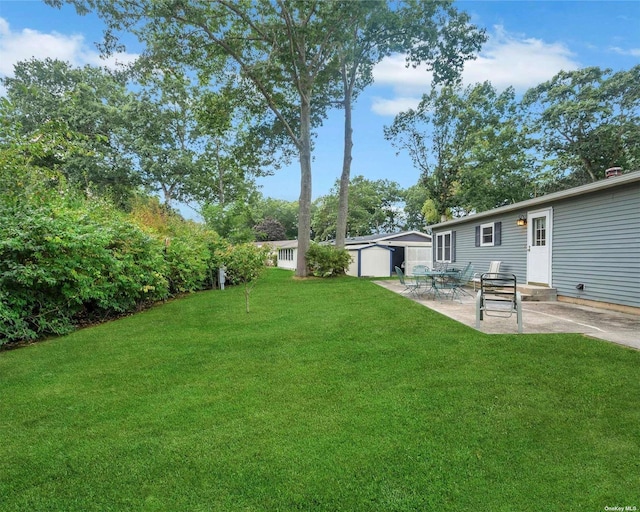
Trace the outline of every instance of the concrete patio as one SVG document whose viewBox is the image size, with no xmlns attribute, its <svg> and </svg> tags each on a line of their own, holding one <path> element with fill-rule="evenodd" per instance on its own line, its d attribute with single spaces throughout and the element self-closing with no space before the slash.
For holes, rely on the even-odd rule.
<svg viewBox="0 0 640 512">
<path fill-rule="evenodd" d="M 562 302 L 548 302 L 524 301 L 522 309 L 523 315 L 523 333 L 579 333 L 592 337 L 624 345 L 640 350 L 640 315 L 636 315 Z M 404 294 L 408 298 L 475 329 L 475 297 L 472 290 L 468 290 L 472 294 L 453 301 L 448 299 L 438 300 L 429 295 L 415 297 L 410 294 Z M 492 334 L 505 333 L 517 333 L 517 323 L 515 314 L 510 318 L 485 317 L 481 324 L 481 332 Z M 379 285 L 396 293 L 403 293 L 404 287 L 396 280 L 375 281 Z"/>
</svg>

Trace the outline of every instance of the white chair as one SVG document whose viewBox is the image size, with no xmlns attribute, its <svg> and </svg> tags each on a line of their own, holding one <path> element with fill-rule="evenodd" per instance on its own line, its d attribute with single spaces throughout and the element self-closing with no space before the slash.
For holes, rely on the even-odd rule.
<svg viewBox="0 0 640 512">
<path fill-rule="evenodd" d="M 496 274 L 500 273 L 501 261 L 491 261 L 489 265 L 489 270 L 485 274 Z M 472 280 L 474 284 L 474 293 L 476 290 L 476 285 L 480 283 L 482 272 L 478 273 L 474 273 Z"/>
</svg>

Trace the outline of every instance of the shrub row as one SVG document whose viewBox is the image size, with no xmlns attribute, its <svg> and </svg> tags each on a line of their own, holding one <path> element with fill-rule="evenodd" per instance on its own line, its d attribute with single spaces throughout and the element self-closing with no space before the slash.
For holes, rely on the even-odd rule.
<svg viewBox="0 0 640 512">
<path fill-rule="evenodd" d="M 99 201 L 59 197 L 37 204 L 33 203 L 3 210 L 0 214 L 0 345 L 9 342 L 35 339 L 46 335 L 67 333 L 80 323 L 98 321 L 138 309 L 146 304 L 166 298 L 173 294 L 198 290 L 213 286 L 217 268 L 221 265 L 219 256 L 227 246 L 216 234 L 195 223 L 187 221 L 162 209 L 156 202 L 149 200 L 138 205 L 131 215 L 126 215 Z"/>
</svg>

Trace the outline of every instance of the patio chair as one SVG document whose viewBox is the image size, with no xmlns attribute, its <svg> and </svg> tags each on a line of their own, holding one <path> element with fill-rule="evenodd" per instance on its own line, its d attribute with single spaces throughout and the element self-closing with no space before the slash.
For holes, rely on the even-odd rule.
<svg viewBox="0 0 640 512">
<path fill-rule="evenodd" d="M 400 268 L 396 266 L 395 270 L 400 282 L 406 288 L 400 293 L 404 294 L 409 293 L 417 297 L 420 285 L 419 281 L 408 281 L 405 276 L 403 272 Z"/>
<path fill-rule="evenodd" d="M 474 268 L 470 261 L 465 268 L 460 272 L 460 274 L 452 279 L 453 283 L 452 290 L 452 300 L 457 293 L 459 297 L 462 294 L 470 296 L 472 295 L 463 288 L 469 284 L 473 276 L 473 272 Z"/>
<path fill-rule="evenodd" d="M 501 261 L 490 261 L 489 268 L 486 274 L 498 274 L 500 271 Z M 474 293 L 476 290 L 476 285 L 480 283 L 482 273 L 474 273 L 471 280 L 474 284 Z"/>
<path fill-rule="evenodd" d="M 445 272 L 446 271 L 448 267 L 448 263 L 446 262 L 437 262 L 435 263 L 434 264 L 434 270 L 437 271 Z"/>
<path fill-rule="evenodd" d="M 499 273 L 495 274 L 485 273 L 480 276 L 480 289 L 477 294 L 476 299 L 476 329 L 480 330 L 480 322 L 487 316 L 510 318 L 515 312 L 517 317 L 518 333 L 522 333 L 522 301 L 520 292 L 517 291 L 517 282 L 515 274 Z"/>
<path fill-rule="evenodd" d="M 419 265 L 414 265 L 412 269 L 412 274 L 424 274 L 427 270 L 428 272 L 428 268 L 426 265 L 418 264 Z"/>
</svg>

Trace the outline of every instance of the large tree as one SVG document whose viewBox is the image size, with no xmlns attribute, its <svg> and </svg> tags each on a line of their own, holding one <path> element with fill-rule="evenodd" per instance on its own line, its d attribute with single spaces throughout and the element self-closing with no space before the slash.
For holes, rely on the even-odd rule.
<svg viewBox="0 0 640 512">
<path fill-rule="evenodd" d="M 394 53 L 404 53 L 408 65 L 426 64 L 427 71 L 433 71 L 434 81 L 451 83 L 457 79 L 465 60 L 472 58 L 486 39 L 484 32 L 469 24 L 469 16 L 454 9 L 450 0 L 409 0 L 393 3 L 383 0 L 369 1 L 353 2 L 349 8 L 361 11 L 348 31 L 342 50 L 339 54 L 340 91 L 341 97 L 339 105 L 344 108 L 344 132 L 343 163 L 340 181 L 337 222 L 336 246 L 343 247 L 347 227 L 349 187 L 353 144 L 352 112 L 353 104 L 360 92 L 373 82 L 373 68 L 384 58 Z"/>
<path fill-rule="evenodd" d="M 385 135 L 399 150 L 408 152 L 414 163 L 421 171 L 421 182 L 427 190 L 429 203 L 425 215 L 434 209 L 441 221 L 451 216 L 485 210 L 532 197 L 532 184 L 533 162 L 528 150 L 530 143 L 519 113 L 513 90 L 508 89 L 499 94 L 488 82 L 463 88 L 457 87 L 436 88 L 424 96 L 418 107 L 398 115 L 390 127 L 385 128 Z"/>
<path fill-rule="evenodd" d="M 146 185 L 163 193 L 166 204 L 171 205 L 172 201 L 225 204 L 241 197 L 244 190 L 253 185 L 254 178 L 269 173 L 275 165 L 274 155 L 280 154 L 271 144 L 278 138 L 263 137 L 258 132 L 262 117 L 258 115 L 251 119 L 248 105 L 234 88 L 223 87 L 216 91 L 205 91 L 199 87 L 179 68 L 160 65 L 146 60 L 137 66 L 138 89 L 132 96 L 127 112 L 130 130 L 130 146 L 137 156 L 141 175 Z"/>
<path fill-rule="evenodd" d="M 36 134 L 42 126 L 50 122 L 64 124 L 69 131 L 83 137 L 76 142 L 85 149 L 59 162 L 49 161 L 49 167 L 57 166 L 70 182 L 90 193 L 110 194 L 119 204 L 126 204 L 132 192 L 141 182 L 135 172 L 131 153 L 127 151 L 125 142 L 127 130 L 123 113 L 128 100 L 126 88 L 126 77 L 120 73 L 113 73 L 105 69 L 89 66 L 75 68 L 63 61 L 49 59 L 41 60 L 32 59 L 16 63 L 13 76 L 1 79 L 6 88 L 11 108 L 5 110 L 4 117 L 6 121 L 18 127 L 22 135 Z"/>
<path fill-rule="evenodd" d="M 203 152 L 204 140 L 200 135 L 195 114 L 200 106 L 198 89 L 193 87 L 185 76 L 170 69 L 158 69 L 144 74 L 141 81 L 142 87 L 132 95 L 126 111 L 130 131 L 129 145 L 136 154 L 141 176 L 145 185 L 155 191 L 161 191 L 166 205 L 171 206 L 174 201 L 186 201 L 193 197 L 192 183 L 199 179 L 204 170 L 200 156 Z"/>
<path fill-rule="evenodd" d="M 457 204 L 456 194 L 457 188 L 458 172 L 462 165 L 462 158 L 464 151 L 462 145 L 463 133 L 466 127 L 458 115 L 459 98 L 454 87 L 446 87 L 439 91 L 434 88 L 429 94 L 425 94 L 417 108 L 398 114 L 390 127 L 385 127 L 385 136 L 400 151 L 407 151 L 414 164 L 421 172 L 421 181 L 433 203 L 440 220 L 446 220 L 452 210 Z"/>
<path fill-rule="evenodd" d="M 562 71 L 551 79 L 526 92 L 523 103 L 530 113 L 532 126 L 538 134 L 538 147 L 546 161 L 551 188 L 566 188 L 602 179 L 606 168 L 616 166 L 636 170 L 640 165 L 640 64 L 629 70 L 614 73 L 610 70 L 591 67 L 568 72 Z"/>
<path fill-rule="evenodd" d="M 108 23 L 105 50 L 115 49 L 117 41 L 114 36 L 119 30 L 130 30 L 146 44 L 146 53 L 156 54 L 167 62 L 187 65 L 196 70 L 202 83 L 215 85 L 218 77 L 236 77 L 241 85 L 246 86 L 248 97 L 260 97 L 297 150 L 301 173 L 299 212 L 297 276 L 306 276 L 305 255 L 310 243 L 311 169 L 311 142 L 313 119 L 322 113 L 318 108 L 328 102 L 319 100 L 315 95 L 326 89 L 322 86 L 335 78 L 337 54 L 342 47 L 347 29 L 352 25 L 357 11 L 350 9 L 351 3 L 340 0 L 309 1 L 293 0 L 261 0 L 241 2 L 226 0 L 200 2 L 179 0 L 163 2 L 148 2 L 125 0 L 69 0 L 82 14 L 94 10 Z M 60 6 L 64 0 L 47 0 L 49 4 Z"/>
</svg>

